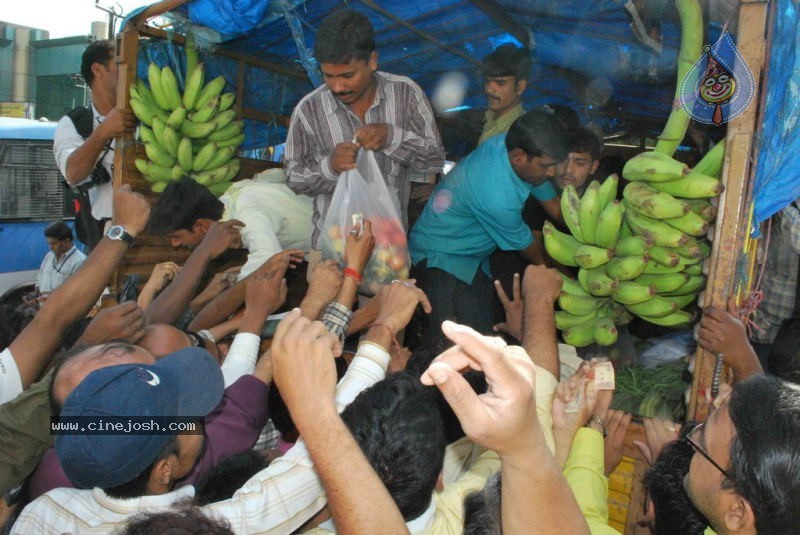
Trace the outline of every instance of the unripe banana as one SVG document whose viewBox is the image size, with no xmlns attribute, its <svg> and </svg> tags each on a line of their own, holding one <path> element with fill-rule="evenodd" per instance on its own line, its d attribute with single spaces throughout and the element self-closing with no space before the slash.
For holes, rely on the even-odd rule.
<svg viewBox="0 0 800 535">
<path fill-rule="evenodd" d="M 577 278 L 579 285 L 588 295 L 592 295 L 588 282 L 587 274 L 588 270 L 582 269 L 582 268 L 578 270 Z"/>
<path fill-rule="evenodd" d="M 220 149 L 218 149 L 206 166 L 205 169 L 209 170 L 214 169 L 221 166 L 225 164 L 234 156 L 235 150 L 231 147 Z"/>
<path fill-rule="evenodd" d="M 171 156 L 167 151 L 157 144 L 151 143 L 144 143 L 145 151 L 151 162 L 161 167 L 170 168 L 175 164 L 175 157 Z"/>
<path fill-rule="evenodd" d="M 188 110 L 196 109 L 194 107 L 205 79 L 205 70 L 203 64 L 198 64 L 190 73 L 187 66 L 187 75 L 184 93 L 182 99 L 183 106 Z"/>
<path fill-rule="evenodd" d="M 177 181 L 184 177 L 187 173 L 185 169 L 179 164 L 181 163 L 176 163 L 173 167 L 170 177 L 172 181 Z"/>
<path fill-rule="evenodd" d="M 177 158 L 179 164 L 184 170 L 189 171 L 193 169 L 193 153 L 191 139 L 188 137 L 183 137 L 178 145 Z"/>
<path fill-rule="evenodd" d="M 160 181 L 170 181 L 170 169 L 159 166 L 151 162 L 138 158 L 134 162 L 136 167 L 149 182 Z"/>
<path fill-rule="evenodd" d="M 156 142 L 156 139 L 152 129 L 147 126 L 143 125 L 139 125 L 138 131 L 140 140 L 144 143 L 150 142 L 148 143 Z"/>
<path fill-rule="evenodd" d="M 220 148 L 231 147 L 235 149 L 245 140 L 245 134 L 239 134 L 239 135 L 216 142 Z"/>
<path fill-rule="evenodd" d="M 586 322 L 569 328 L 562 331 L 562 337 L 567 344 L 577 347 L 583 347 L 594 343 L 595 337 L 595 328 L 596 320 L 591 320 Z"/>
<path fill-rule="evenodd" d="M 694 316 L 688 312 L 679 310 L 661 318 L 657 318 L 646 316 L 639 316 L 644 320 L 656 325 L 670 327 L 686 326 L 690 323 Z"/>
<path fill-rule="evenodd" d="M 666 316 L 678 310 L 677 304 L 673 301 L 657 295 L 641 303 L 626 305 L 628 311 L 638 316 L 645 316 L 654 318 L 658 318 Z"/>
<path fill-rule="evenodd" d="M 214 195 L 219 196 L 223 195 L 232 184 L 232 182 L 228 181 L 217 183 L 208 186 L 208 188 Z"/>
<path fill-rule="evenodd" d="M 623 177 L 630 181 L 661 182 L 675 180 L 689 173 L 688 167 L 684 164 L 666 155 L 655 152 L 643 152 L 635 156 L 627 161 L 623 169 Z"/>
<path fill-rule="evenodd" d="M 642 274 L 633 281 L 643 285 L 651 285 L 655 287 L 657 293 L 661 294 L 677 290 L 688 282 L 690 278 L 686 273 L 675 273 L 671 274 L 654 275 L 650 274 Z"/>
<path fill-rule="evenodd" d="M 647 253 L 648 249 L 652 246 L 652 242 L 641 236 L 631 236 L 618 239 L 614 247 L 615 256 L 641 256 Z"/>
<path fill-rule="evenodd" d="M 703 240 L 697 242 L 700 248 L 702 253 L 702 257 L 705 258 L 709 257 L 711 253 L 711 249 L 709 243 Z"/>
<path fill-rule="evenodd" d="M 229 181 L 233 180 L 237 177 L 240 170 L 240 161 L 238 158 L 234 158 L 227 164 L 222 167 L 227 167 L 228 169 L 222 181 Z"/>
<path fill-rule="evenodd" d="M 672 301 L 676 304 L 677 309 L 681 309 L 696 301 L 698 297 L 699 292 L 693 292 L 685 295 L 671 296 L 664 296 L 663 299 L 668 299 Z"/>
<path fill-rule="evenodd" d="M 219 99 L 219 111 L 222 112 L 230 108 L 233 104 L 235 100 L 235 93 L 229 92 L 221 95 Z"/>
<path fill-rule="evenodd" d="M 614 248 L 619 238 L 625 207 L 618 200 L 612 200 L 603 210 L 598 217 L 596 229 L 595 241 L 598 246 L 608 248 Z"/>
<path fill-rule="evenodd" d="M 229 124 L 235 119 L 237 115 L 235 110 L 228 110 L 219 113 L 214 119 L 216 126 L 216 131 L 221 130 Z M 230 137 L 229 135 L 225 137 Z"/>
<path fill-rule="evenodd" d="M 584 241 L 580 226 L 580 217 L 579 213 L 580 207 L 580 198 L 574 186 L 568 184 L 562 192 L 560 201 L 562 216 L 573 237 L 580 241 Z"/>
<path fill-rule="evenodd" d="M 165 189 L 168 184 L 168 182 L 156 182 L 151 185 L 151 190 L 155 193 L 162 193 Z"/>
<path fill-rule="evenodd" d="M 604 207 L 616 199 L 619 180 L 618 174 L 612 174 L 605 179 L 599 187 L 598 192 L 599 206 Z"/>
<path fill-rule="evenodd" d="M 679 230 L 662 221 L 645 216 L 633 210 L 628 210 L 625 214 L 625 219 L 635 233 L 644 237 L 650 240 L 656 245 L 660 245 L 668 247 L 678 247 L 690 242 L 690 237 Z"/>
<path fill-rule="evenodd" d="M 588 297 L 573 295 L 563 292 L 562 292 L 558 299 L 559 307 L 563 310 L 572 314 L 583 316 L 587 315 L 596 310 L 602 301 L 594 297 Z"/>
<path fill-rule="evenodd" d="M 686 245 L 677 248 L 671 249 L 679 255 L 684 258 L 691 259 L 700 259 L 704 258 L 703 248 L 700 246 L 700 242 L 694 241 Z"/>
<path fill-rule="evenodd" d="M 644 274 L 669 274 L 678 273 L 682 272 L 685 266 L 681 265 L 681 261 L 675 266 L 670 267 L 654 262 L 652 259 L 647 262 L 643 271 Z"/>
<path fill-rule="evenodd" d="M 208 138 L 210 134 L 214 131 L 215 126 L 214 122 L 196 123 L 189 120 L 185 120 L 180 129 L 183 134 L 191 138 L 199 139 Z"/>
<path fill-rule="evenodd" d="M 685 201 L 690 207 L 691 211 L 697 214 L 704 220 L 708 222 L 713 222 L 717 214 L 717 208 L 712 205 L 707 199 L 686 199 Z"/>
<path fill-rule="evenodd" d="M 575 250 L 574 261 L 581 267 L 585 269 L 592 269 L 606 264 L 613 256 L 613 251 L 610 249 L 603 248 L 592 246 L 594 245 L 583 244 Z"/>
<path fill-rule="evenodd" d="M 588 270 L 584 269 L 580 270 L 578 275 L 579 279 L 584 278 L 590 293 L 595 296 L 606 297 L 611 295 L 618 288 L 618 280 L 612 278 L 607 275 L 603 266 L 597 268 Z"/>
<path fill-rule="evenodd" d="M 621 281 L 616 291 L 610 296 L 617 302 L 627 305 L 641 303 L 651 298 L 655 293 L 655 287 L 642 285 L 632 281 Z"/>
<path fill-rule="evenodd" d="M 703 157 L 695 166 L 693 170 L 694 171 L 713 177 L 719 177 L 724 158 L 725 150 L 725 139 L 723 139 L 706 153 Z"/>
<path fill-rule="evenodd" d="M 224 88 L 226 82 L 224 76 L 218 76 L 207 84 L 200 92 L 195 103 L 194 110 L 198 110 L 205 106 L 210 99 L 219 95 Z"/>
<path fill-rule="evenodd" d="M 226 181 L 225 179 L 229 172 L 231 163 L 230 163 L 215 169 L 198 172 L 193 174 L 194 179 L 199 183 L 205 185 L 209 185 Z"/>
<path fill-rule="evenodd" d="M 632 182 L 627 185 L 623 191 L 623 195 L 628 205 L 638 212 L 650 217 L 657 219 L 661 219 L 678 217 L 683 215 L 691 210 L 688 204 L 668 194 L 659 191 L 645 183 L 639 182 Z"/>
<path fill-rule="evenodd" d="M 172 157 L 177 158 L 178 146 L 181 137 L 177 134 L 173 128 L 166 126 L 163 131 L 162 135 L 163 143 L 163 147 Z"/>
<path fill-rule="evenodd" d="M 217 151 L 217 146 L 215 142 L 210 142 L 205 145 L 194 155 L 192 167 L 193 171 L 203 171 L 207 169 L 209 163 Z"/>
<path fill-rule="evenodd" d="M 683 269 L 683 273 L 690 275 L 703 275 L 703 265 L 699 263 L 692 265 L 688 266 Z"/>
<path fill-rule="evenodd" d="M 162 67 L 160 81 L 162 90 L 166 98 L 169 110 L 174 110 L 181 106 L 182 101 L 175 74 L 169 66 Z"/>
<path fill-rule="evenodd" d="M 584 289 L 580 283 L 564 274 L 560 272 L 558 272 L 562 280 L 562 284 L 561 291 L 569 294 L 582 296 L 589 297 L 590 295 L 587 290 Z"/>
<path fill-rule="evenodd" d="M 681 179 L 667 182 L 655 183 L 652 185 L 660 191 L 679 197 L 691 199 L 696 199 L 716 197 L 724 191 L 724 186 L 720 180 L 697 172 L 692 172 Z"/>
<path fill-rule="evenodd" d="M 559 231 L 547 220 L 543 226 L 543 237 L 545 249 L 552 259 L 563 265 L 574 267 L 578 265 L 574 258 L 576 251 L 582 244 L 572 236 Z"/>
<path fill-rule="evenodd" d="M 161 82 L 161 71 L 157 65 L 153 63 L 150 63 L 148 69 L 148 77 L 150 88 L 154 102 L 157 106 L 163 110 L 169 110 L 169 102 L 163 90 Z"/>
<path fill-rule="evenodd" d="M 690 275 L 690 279 L 684 285 L 677 289 L 670 292 L 665 292 L 664 295 L 669 296 L 677 296 L 698 293 L 705 285 L 706 281 L 706 277 L 702 275 Z"/>
<path fill-rule="evenodd" d="M 581 199 L 579 211 L 580 229 L 585 243 L 590 244 L 595 244 L 597 221 L 600 211 L 598 192 L 599 188 L 597 181 L 593 181 L 586 189 Z"/>
<path fill-rule="evenodd" d="M 166 127 L 166 122 L 159 117 L 154 117 L 153 120 L 152 128 L 154 136 L 157 142 L 155 143 L 163 148 L 164 144 L 163 132 Z"/>
<path fill-rule="evenodd" d="M 221 141 L 239 135 L 242 131 L 245 123 L 241 120 L 237 121 L 234 121 L 222 128 L 215 130 L 211 134 L 207 136 L 210 141 Z M 215 126 L 217 122 L 213 121 L 211 123 L 207 123 Z"/>
<path fill-rule="evenodd" d="M 166 122 L 166 125 L 176 130 L 179 130 L 181 125 L 186 118 L 187 114 L 186 108 L 179 106 L 170 114 Z"/>
<path fill-rule="evenodd" d="M 664 220 L 666 223 L 691 236 L 704 236 L 707 232 L 709 227 L 709 223 L 697 214 L 690 211 L 690 212 L 680 217 L 668 219 Z"/>
<path fill-rule="evenodd" d="M 138 79 L 134 87 L 136 88 L 137 97 L 145 103 L 153 107 L 158 108 L 158 106 L 156 102 L 152 92 L 147 85 L 142 79 Z M 159 108 L 160 113 L 164 112 Z"/>
<path fill-rule="evenodd" d="M 609 318 L 602 318 L 597 321 L 594 326 L 594 340 L 598 345 L 605 346 L 613 345 L 618 340 L 618 331 L 613 320 Z"/>
<path fill-rule="evenodd" d="M 650 259 L 663 266 L 670 267 L 675 267 L 681 262 L 681 256 L 677 253 L 675 249 L 662 246 L 653 246 L 648 250 L 648 255 Z"/>
<path fill-rule="evenodd" d="M 191 120 L 196 123 L 204 123 L 210 121 L 217 111 L 217 107 L 219 100 L 219 98 L 215 96 L 207 102 L 207 104 L 202 108 L 190 115 Z"/>
<path fill-rule="evenodd" d="M 634 236 L 634 234 L 630 226 L 624 218 L 623 221 L 620 232 L 620 239 Z"/>
<path fill-rule="evenodd" d="M 586 315 L 578 316 L 562 310 L 560 310 L 555 312 L 555 325 L 559 330 L 563 330 L 593 320 L 597 317 L 597 310 L 595 310 Z"/>
<path fill-rule="evenodd" d="M 604 266 L 606 274 L 611 278 L 623 281 L 631 280 L 641 275 L 646 265 L 647 260 L 645 256 L 626 256 L 622 257 L 616 257 L 612 259 Z"/>
<path fill-rule="evenodd" d="M 156 107 L 148 104 L 141 100 L 132 97 L 129 102 L 131 107 L 138 120 L 148 126 L 152 126 L 154 117 L 158 117 L 163 115 L 163 112 Z"/>
</svg>

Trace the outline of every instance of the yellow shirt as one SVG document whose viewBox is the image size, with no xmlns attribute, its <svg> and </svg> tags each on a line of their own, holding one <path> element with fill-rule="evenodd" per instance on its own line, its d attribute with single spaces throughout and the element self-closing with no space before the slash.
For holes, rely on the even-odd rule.
<svg viewBox="0 0 800 535">
<path fill-rule="evenodd" d="M 515 120 L 524 114 L 524 110 L 520 102 L 513 108 L 509 110 L 499 118 L 495 118 L 495 112 L 487 109 L 485 113 L 483 130 L 478 142 L 479 145 L 491 137 L 492 137 L 507 131 Z"/>
</svg>

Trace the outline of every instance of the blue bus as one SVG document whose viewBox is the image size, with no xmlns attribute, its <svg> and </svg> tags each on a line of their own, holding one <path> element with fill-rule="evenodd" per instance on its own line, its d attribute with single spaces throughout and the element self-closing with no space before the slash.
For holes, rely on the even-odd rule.
<svg viewBox="0 0 800 535">
<path fill-rule="evenodd" d="M 68 221 L 73 228 L 74 211 L 66 196 L 61 175 L 56 165 L 53 153 L 53 139 L 57 123 L 15 118 L 0 117 L 0 304 L 18 304 L 24 295 L 34 289 L 39 266 L 48 251 L 48 246 L 43 233 L 46 225 L 59 220 Z"/>
</svg>

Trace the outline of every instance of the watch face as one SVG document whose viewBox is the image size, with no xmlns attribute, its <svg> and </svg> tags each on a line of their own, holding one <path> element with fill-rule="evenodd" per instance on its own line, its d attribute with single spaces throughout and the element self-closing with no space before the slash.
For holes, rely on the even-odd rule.
<svg viewBox="0 0 800 535">
<path fill-rule="evenodd" d="M 117 240 L 121 239 L 122 235 L 124 231 L 121 226 L 113 226 L 108 230 L 108 235 L 110 239 Z"/>
</svg>

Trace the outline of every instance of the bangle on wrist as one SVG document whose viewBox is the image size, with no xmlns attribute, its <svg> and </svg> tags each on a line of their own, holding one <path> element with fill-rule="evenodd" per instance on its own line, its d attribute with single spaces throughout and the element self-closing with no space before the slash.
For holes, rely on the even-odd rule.
<svg viewBox="0 0 800 535">
<path fill-rule="evenodd" d="M 360 285 L 362 281 L 362 275 L 357 271 L 348 267 L 343 270 L 343 275 L 352 279 L 358 284 Z"/>
<path fill-rule="evenodd" d="M 394 330 L 390 328 L 390 327 L 383 323 L 377 322 L 373 322 L 370 326 L 370 328 L 375 327 L 382 327 L 388 331 L 391 337 L 391 346 L 399 346 L 399 343 L 396 337 Z"/>
<path fill-rule="evenodd" d="M 607 438 L 607 431 L 606 424 L 603 418 L 595 415 L 591 415 L 587 423 L 587 426 L 595 425 L 599 426 L 602 434 L 603 438 Z"/>
</svg>

